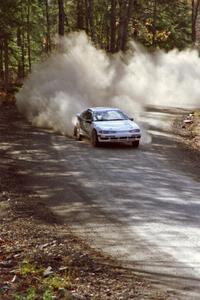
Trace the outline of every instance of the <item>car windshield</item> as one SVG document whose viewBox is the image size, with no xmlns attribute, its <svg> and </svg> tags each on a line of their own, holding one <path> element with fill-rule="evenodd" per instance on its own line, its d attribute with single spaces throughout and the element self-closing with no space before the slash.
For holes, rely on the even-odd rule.
<svg viewBox="0 0 200 300">
<path fill-rule="evenodd" d="M 94 116 L 94 121 L 112 121 L 123 120 L 127 120 L 128 118 L 124 113 L 118 110 L 107 110 L 103 111 L 98 111 L 94 112 L 93 118 Z"/>
</svg>

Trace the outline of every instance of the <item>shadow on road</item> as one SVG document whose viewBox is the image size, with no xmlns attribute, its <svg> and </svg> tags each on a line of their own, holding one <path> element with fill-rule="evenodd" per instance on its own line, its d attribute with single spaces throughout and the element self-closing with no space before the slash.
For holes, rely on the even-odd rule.
<svg viewBox="0 0 200 300">
<path fill-rule="evenodd" d="M 24 121 L 13 107 L 12 113 L 5 109 L 3 116 L 1 113 L 0 132 L 0 151 L 6 152 L 7 158 L 12 157 L 20 170 L 18 174 L 27 190 L 37 194 L 43 203 L 57 213 L 63 221 L 71 225 L 74 230 L 81 233 L 95 245 L 102 248 L 107 252 L 117 254 L 121 260 L 125 260 L 127 264 L 134 263 L 134 271 L 145 274 L 157 281 L 172 285 L 173 279 L 176 285 L 189 290 L 194 290 L 199 285 L 200 261 L 198 257 L 200 237 L 199 229 L 200 223 L 200 182 L 199 154 L 166 137 L 154 135 L 152 144 L 135 149 L 129 146 L 105 145 L 99 148 L 93 148 L 88 143 L 75 141 L 69 138 L 57 135 L 47 130 L 38 129 L 34 128 Z M 46 209 L 41 206 L 37 209 Z"/>
</svg>

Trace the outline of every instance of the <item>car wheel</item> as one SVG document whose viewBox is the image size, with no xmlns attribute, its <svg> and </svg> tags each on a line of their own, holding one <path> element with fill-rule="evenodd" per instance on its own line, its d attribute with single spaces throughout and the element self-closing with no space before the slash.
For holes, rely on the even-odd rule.
<svg viewBox="0 0 200 300">
<path fill-rule="evenodd" d="M 97 134 L 96 130 L 93 130 L 91 136 L 91 142 L 94 147 L 98 147 L 99 145 L 98 137 Z"/>
<path fill-rule="evenodd" d="M 139 146 L 139 141 L 134 141 L 133 143 L 132 141 L 132 145 L 134 148 L 138 148 Z"/>
<path fill-rule="evenodd" d="M 80 133 L 80 128 L 76 126 L 74 128 L 74 137 L 75 137 L 77 141 L 81 141 L 82 139 L 82 137 Z"/>
</svg>

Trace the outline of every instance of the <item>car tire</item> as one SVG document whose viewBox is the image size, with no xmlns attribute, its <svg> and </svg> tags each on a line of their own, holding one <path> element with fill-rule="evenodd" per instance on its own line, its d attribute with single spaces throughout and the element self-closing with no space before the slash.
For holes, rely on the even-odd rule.
<svg viewBox="0 0 200 300">
<path fill-rule="evenodd" d="M 76 126 L 74 128 L 74 136 L 77 141 L 81 141 L 82 139 L 82 137 L 80 133 L 80 128 Z"/>
<path fill-rule="evenodd" d="M 91 142 L 94 147 L 98 147 L 99 145 L 98 137 L 97 134 L 96 130 L 92 130 L 91 137 Z"/>
<path fill-rule="evenodd" d="M 134 141 L 133 143 L 132 141 L 132 145 L 134 148 L 138 148 L 139 146 L 139 141 Z"/>
</svg>

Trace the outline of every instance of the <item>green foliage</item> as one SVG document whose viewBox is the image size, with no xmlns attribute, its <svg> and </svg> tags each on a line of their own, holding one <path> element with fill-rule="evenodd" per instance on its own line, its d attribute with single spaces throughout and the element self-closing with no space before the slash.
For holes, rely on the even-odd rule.
<svg viewBox="0 0 200 300">
<path fill-rule="evenodd" d="M 26 260 L 24 260 L 20 267 L 20 270 L 19 271 L 22 276 L 27 276 L 33 274 L 41 273 L 41 269 L 38 268 L 33 264 Z"/>
<path fill-rule="evenodd" d="M 143 44 L 148 47 L 159 48 L 169 50 L 173 48 L 183 49 L 191 46 L 191 30 L 192 26 L 191 21 L 191 8 L 189 5 L 187 0 L 177 0 L 171 1 L 157 0 L 156 4 L 156 12 L 154 12 L 154 4 L 155 0 L 150 1 L 141 1 L 137 7 L 137 11 L 135 20 L 136 28 L 138 32 L 137 39 L 139 41 Z M 153 45 L 153 26 L 155 26 L 155 42 Z"/>
<path fill-rule="evenodd" d="M 27 75 L 33 64 L 38 62 L 54 48 L 53 42 L 54 38 L 58 31 L 58 0 L 2 0 L 0 3 L 0 80 L 4 78 L 4 74 L 7 68 L 11 79 L 22 78 Z M 135 39 L 147 47 L 154 49 L 159 48 L 167 50 L 174 48 L 183 49 L 191 46 L 191 18 L 191 2 L 187 0 L 135 0 L 126 32 L 128 33 L 128 39 Z M 65 8 L 65 33 L 83 29 L 90 35 L 97 46 L 106 50 L 110 50 L 111 28 L 111 0 L 64 0 Z M 116 0 L 115 14 L 116 14 L 115 22 L 116 32 L 115 40 L 116 46 L 119 36 L 121 10 L 120 1 Z M 8 63 L 6 56 L 6 39 L 8 43 Z M 85 4 L 91 3 L 92 7 Z M 78 17 L 81 18 L 78 22 Z M 80 23 L 82 24 L 80 29 Z"/>
<path fill-rule="evenodd" d="M 0 4 L 0 20 L 1 36 L 7 35 L 11 35 L 14 28 L 18 23 L 18 15 L 17 8 L 19 4 L 19 0 L 8 0 L 6 1 L 1 1 Z"/>
<path fill-rule="evenodd" d="M 15 300 L 38 300 L 36 299 L 50 300 L 55 299 L 55 295 L 58 290 L 61 289 L 67 289 L 71 288 L 71 283 L 69 275 L 67 273 L 61 276 L 57 274 L 53 274 L 45 278 L 43 272 L 44 274 L 45 267 L 41 267 L 36 264 L 32 263 L 28 260 L 25 260 L 20 264 L 19 269 L 19 274 L 25 278 L 28 285 L 33 286 L 26 291 L 23 291 L 21 295 L 17 295 L 15 296 Z M 38 285 L 36 289 L 33 281 L 33 277 L 38 281 L 36 282 L 40 282 L 39 287 Z"/>
<path fill-rule="evenodd" d="M 53 276 L 46 278 L 43 282 L 45 286 L 51 289 L 68 288 L 72 287 L 71 286 L 71 283 L 69 278 L 70 277 L 66 276 L 61 277 L 56 275 L 54 276 Z"/>
<path fill-rule="evenodd" d="M 38 294 L 35 288 L 30 288 L 26 293 L 26 295 L 17 295 L 15 296 L 15 300 L 37 300 L 39 298 L 43 300 L 50 300 L 55 299 L 54 295 L 52 290 L 50 289 L 45 290 L 42 296 L 42 297 Z"/>
<path fill-rule="evenodd" d="M 45 300 L 51 300 L 55 298 L 53 298 L 53 294 L 52 290 L 48 289 L 44 292 L 42 299 Z"/>
<path fill-rule="evenodd" d="M 27 294 L 23 296 L 19 295 L 17 295 L 15 296 L 15 300 L 35 300 L 37 299 L 36 290 L 34 288 L 30 288 L 27 292 Z"/>
</svg>

